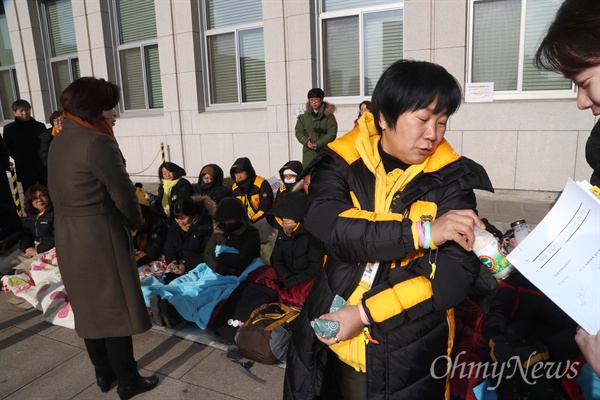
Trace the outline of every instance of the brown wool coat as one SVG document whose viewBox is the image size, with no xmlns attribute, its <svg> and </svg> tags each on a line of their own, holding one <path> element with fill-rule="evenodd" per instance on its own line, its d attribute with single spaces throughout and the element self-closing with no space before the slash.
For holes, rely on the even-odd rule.
<svg viewBox="0 0 600 400">
<path fill-rule="evenodd" d="M 64 283 L 74 314 L 76 331 L 80 337 L 91 339 L 128 336 L 144 332 L 151 327 L 141 291 L 139 278 L 133 251 L 133 243 L 130 231 L 141 227 L 142 219 L 135 190 L 126 170 L 123 157 L 115 139 L 105 134 L 88 129 L 71 120 L 65 120 L 63 129 L 51 144 L 48 161 L 49 171 L 49 190 L 55 209 L 55 231 L 57 258 Z"/>
</svg>

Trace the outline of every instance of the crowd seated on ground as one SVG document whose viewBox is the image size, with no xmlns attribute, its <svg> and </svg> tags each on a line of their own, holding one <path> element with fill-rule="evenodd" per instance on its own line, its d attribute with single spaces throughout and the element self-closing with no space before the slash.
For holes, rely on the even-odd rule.
<svg viewBox="0 0 600 400">
<path fill-rule="evenodd" d="M 259 194 L 268 189 L 274 195 L 265 178 L 257 177 L 249 159 L 240 157 L 231 169 L 231 177 L 235 179 L 233 197 L 225 182 L 222 169 L 216 164 L 205 165 L 201 170 L 194 196 L 184 177 L 185 171 L 174 163 L 162 163 L 158 200 L 151 205 L 147 198 L 153 196 L 140 190 L 140 205 L 144 219 L 144 226 L 133 235 L 142 288 L 151 318 L 156 325 L 177 329 L 189 322 L 209 331 L 224 302 L 241 282 L 251 281 L 275 290 L 279 302 L 301 308 L 316 275 L 324 263 L 324 255 L 312 246 L 303 225 L 304 211 L 310 184 L 310 171 L 302 171 L 302 165 L 296 161 L 289 161 L 278 171 L 282 184 L 277 190 L 275 202 Z M 520 312 L 508 317 L 516 300 L 522 310 L 528 304 L 527 299 L 514 300 L 524 294 L 538 302 L 544 300 L 528 293 L 536 289 L 515 281 L 523 280 L 519 273 L 514 273 L 499 284 L 482 264 L 480 275 L 467 300 L 456 308 L 456 338 L 452 358 L 466 350 L 465 360 L 476 362 L 503 362 L 506 357 L 531 348 L 541 363 L 546 361 L 543 354 L 552 354 L 550 361 L 581 360 L 573 339 L 575 323 L 557 308 L 546 314 L 564 335 L 555 334 L 544 328 L 547 335 L 531 339 L 528 328 L 528 344 L 520 337 L 514 343 L 512 326 L 522 327 Z M 22 258 L 12 259 L 8 274 L 17 264 L 23 272 L 2 278 L 3 290 L 10 290 L 44 312 L 47 322 L 73 329 L 73 319 L 66 292 L 62 283 L 52 240 L 52 204 L 46 188 L 38 185 L 30 188 L 25 197 L 26 216 L 22 222 L 12 207 L 2 208 L 0 262 L 3 266 L 12 246 Z M 473 398 L 474 387 L 482 382 L 481 376 L 470 376 L 465 379 L 451 379 L 452 399 Z M 261 239 L 252 217 L 268 222 L 274 230 L 268 256 L 261 259 Z M 529 390 L 523 383 L 507 379 L 499 388 L 498 398 L 516 398 Z M 559 398 L 576 398 L 570 392 L 565 394 L 564 387 L 573 388 L 573 383 L 563 381 L 537 387 L 547 396 L 555 394 Z M 500 238 L 503 234 L 485 220 L 488 230 Z M 529 306 L 528 311 L 540 317 L 538 308 Z M 19 249 L 15 248 L 14 237 L 20 238 Z M 168 213 L 172 222 L 167 228 L 166 219 Z M 13 218 L 3 218 L 9 210 Z M 245 176 L 239 176 L 241 171 L 250 171 Z"/>
</svg>

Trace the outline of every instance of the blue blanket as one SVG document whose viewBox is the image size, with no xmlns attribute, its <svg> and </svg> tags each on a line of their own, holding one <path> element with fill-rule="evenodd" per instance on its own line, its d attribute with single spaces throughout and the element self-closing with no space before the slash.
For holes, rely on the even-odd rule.
<svg viewBox="0 0 600 400">
<path fill-rule="evenodd" d="M 200 264 L 190 272 L 165 285 L 162 279 L 151 277 L 141 281 L 142 290 L 147 307 L 150 307 L 150 299 L 154 294 L 169 301 L 184 319 L 194 322 L 202 329 L 206 328 L 216 305 L 223 300 L 228 298 L 231 293 L 240 283 L 246 279 L 249 273 L 264 265 L 264 262 L 259 258 L 255 258 L 239 277 L 220 275 L 214 272 L 204 263 Z"/>
</svg>

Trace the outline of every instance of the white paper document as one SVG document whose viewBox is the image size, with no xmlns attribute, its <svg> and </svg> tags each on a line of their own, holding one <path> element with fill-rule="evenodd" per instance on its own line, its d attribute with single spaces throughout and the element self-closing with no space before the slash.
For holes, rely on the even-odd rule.
<svg viewBox="0 0 600 400">
<path fill-rule="evenodd" d="M 596 334 L 600 329 L 600 200 L 591 190 L 591 185 L 586 182 L 575 182 L 569 179 L 565 188 L 554 206 L 537 227 L 506 258 L 529 280 L 590 334 Z"/>
</svg>

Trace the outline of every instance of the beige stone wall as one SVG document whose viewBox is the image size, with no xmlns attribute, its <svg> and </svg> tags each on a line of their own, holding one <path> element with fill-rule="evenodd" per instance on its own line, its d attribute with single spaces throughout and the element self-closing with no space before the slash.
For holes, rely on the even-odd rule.
<svg viewBox="0 0 600 400">
<path fill-rule="evenodd" d="M 308 89 L 320 85 L 316 1 L 293 0 L 263 0 L 263 24 L 265 43 L 267 101 L 257 106 L 219 107 L 206 105 L 205 62 L 200 11 L 195 1 L 157 0 L 156 5 L 157 27 L 164 110 L 145 113 L 121 113 L 115 130 L 133 179 L 139 181 L 155 181 L 160 159 L 160 142 L 169 147 L 171 160 L 183 166 L 194 182 L 202 165 L 216 162 L 228 173 L 230 166 L 237 157 L 248 156 L 259 174 L 268 177 L 276 174 L 281 165 L 291 159 L 301 159 L 301 148 L 294 135 L 295 109 L 304 106 Z M 465 104 L 450 120 L 447 138 L 458 152 L 479 162 L 487 169 L 496 188 L 521 196 L 542 191 L 556 192 L 562 189 L 567 178 L 589 179 L 591 171 L 584 159 L 584 145 L 595 120 L 590 111 L 578 111 L 574 98 L 561 100 L 498 100 L 491 103 Z M 464 85 L 466 75 L 468 0 L 406 0 L 404 12 L 405 25 L 405 57 L 431 61 L 443 65 Z M 51 109 L 48 75 L 43 53 L 37 1 L 15 1 L 6 10 L 21 95 L 33 104 L 35 118 L 45 120 Z M 78 44 L 78 53 L 82 74 L 116 80 L 116 73 L 108 2 L 104 0 L 72 1 Z M 336 103 L 340 135 L 351 129 L 358 110 L 357 101 L 345 99 L 326 99 Z"/>
</svg>

